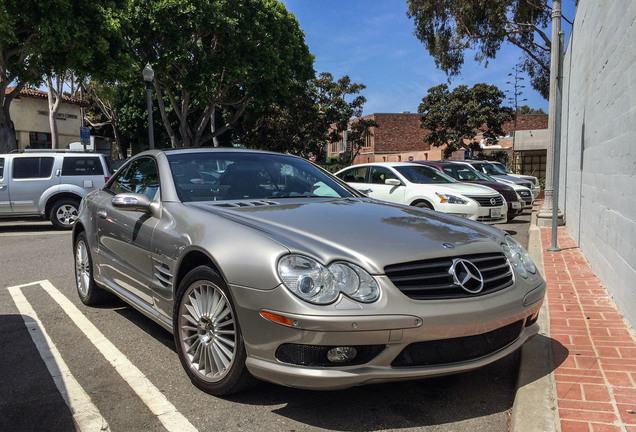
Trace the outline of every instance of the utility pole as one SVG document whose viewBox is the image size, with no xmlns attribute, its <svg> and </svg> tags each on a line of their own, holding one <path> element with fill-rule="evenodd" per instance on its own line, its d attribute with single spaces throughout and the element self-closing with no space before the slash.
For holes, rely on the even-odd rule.
<svg viewBox="0 0 636 432">
<path fill-rule="evenodd" d="M 555 145 L 558 139 L 557 135 L 560 131 L 557 122 L 560 121 L 560 82 L 559 69 L 561 62 L 561 46 L 560 42 L 561 22 L 562 11 L 561 10 L 561 0 L 553 0 L 552 7 L 552 25 L 551 48 L 550 80 L 549 95 L 548 132 L 547 156 L 546 161 L 546 173 L 544 203 L 542 209 L 537 215 L 537 225 L 544 227 L 551 226 L 553 223 L 563 225 L 563 218 L 562 214 L 558 214 L 557 218 L 553 222 L 553 206 L 557 206 L 557 214 L 558 212 L 558 202 L 554 202 L 554 164 L 560 162 L 555 159 Z"/>
<path fill-rule="evenodd" d="M 518 82 L 524 80 L 524 78 L 519 76 L 520 69 L 519 64 L 516 64 L 514 70 L 514 81 L 509 81 L 505 84 L 513 85 L 514 92 L 510 100 L 514 105 L 514 111 L 515 115 L 514 119 L 512 147 L 512 170 L 516 172 L 517 159 L 515 151 L 515 142 L 517 133 L 518 115 L 518 108 L 519 98 L 522 94 L 522 89 L 526 87 L 522 85 Z M 508 76 L 513 76 L 513 74 L 509 72 Z M 527 101 L 527 99 L 523 99 L 520 101 Z M 506 92 L 510 92 L 508 89 Z"/>
</svg>

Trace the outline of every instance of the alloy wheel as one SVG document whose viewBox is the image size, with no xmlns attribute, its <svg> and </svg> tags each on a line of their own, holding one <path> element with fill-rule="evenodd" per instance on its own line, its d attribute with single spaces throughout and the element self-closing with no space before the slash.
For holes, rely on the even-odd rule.
<svg viewBox="0 0 636 432">
<path fill-rule="evenodd" d="M 235 321 L 235 315 L 231 305 L 224 293 L 215 285 L 205 281 L 199 281 L 191 286 L 184 296 L 179 311 L 179 323 L 180 341 L 183 352 L 188 361 L 190 369 L 204 381 L 215 382 L 224 378 L 230 370 L 236 354 L 237 329 Z"/>
</svg>

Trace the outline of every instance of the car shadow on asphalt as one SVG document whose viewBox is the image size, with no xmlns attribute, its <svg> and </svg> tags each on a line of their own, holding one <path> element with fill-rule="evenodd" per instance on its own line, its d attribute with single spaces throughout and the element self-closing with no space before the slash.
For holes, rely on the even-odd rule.
<svg viewBox="0 0 636 432">
<path fill-rule="evenodd" d="M 110 310 L 120 315 L 135 325 L 151 337 L 176 353 L 176 350 L 172 334 L 122 300 L 112 293 L 108 293 L 99 304 L 90 307 L 96 309 Z"/>
<path fill-rule="evenodd" d="M 237 403 L 252 405 L 285 405 L 272 411 L 277 414 L 310 426 L 332 430 L 355 431 L 374 431 L 453 424 L 457 425 L 464 421 L 491 416 L 493 420 L 486 420 L 490 425 L 502 424 L 512 407 L 517 387 L 517 373 L 519 366 L 520 349 L 514 353 L 483 368 L 459 374 L 413 381 L 370 385 L 338 391 L 313 391 L 294 389 L 263 383 L 248 392 L 224 398 Z M 547 376 L 568 358 L 568 350 L 557 341 L 539 334 L 533 340 L 537 343 L 550 347 L 554 353 L 553 360 L 548 369 L 538 369 L 542 372 L 533 375 L 524 375 L 532 381 Z"/>
<path fill-rule="evenodd" d="M 490 416 L 489 422 L 495 426 L 483 430 L 506 430 L 508 414 L 514 400 L 516 373 L 518 354 L 514 353 L 494 363 L 471 372 L 440 377 L 392 383 L 374 384 L 337 391 L 314 391 L 294 389 L 263 383 L 248 392 L 225 398 L 237 403 L 252 405 L 284 405 L 273 408 L 272 412 L 313 428 L 347 431 L 379 431 L 452 424 L 456 426 L 463 421 Z"/>
<path fill-rule="evenodd" d="M 61 372 L 56 368 L 55 361 L 48 365 L 56 370 L 49 371 L 30 334 L 36 329 L 37 324 L 27 316 L 28 328 L 22 315 L 0 315 L 0 431 L 75 430 L 73 417 L 60 392 L 53 381 L 52 374 L 59 376 Z M 43 354 L 49 356 L 50 352 Z"/>
</svg>

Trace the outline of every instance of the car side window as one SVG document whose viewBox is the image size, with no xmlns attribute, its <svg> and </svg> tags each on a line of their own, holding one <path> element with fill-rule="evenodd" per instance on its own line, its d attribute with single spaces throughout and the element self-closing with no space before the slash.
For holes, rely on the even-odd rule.
<svg viewBox="0 0 636 432">
<path fill-rule="evenodd" d="M 136 160 L 129 164 L 126 170 L 117 176 L 109 186 L 108 190 L 115 194 L 124 193 L 137 193 L 144 194 L 153 200 L 159 187 L 159 178 L 157 166 L 155 160 L 149 157 L 145 157 Z"/>
<path fill-rule="evenodd" d="M 51 176 L 54 163 L 54 157 L 25 157 L 23 158 L 17 158 L 13 159 L 13 179 L 19 179 L 51 178 Z"/>
<path fill-rule="evenodd" d="M 4 167 L 4 158 L 0 158 L 0 179 L 3 179 Z"/>
<path fill-rule="evenodd" d="M 63 162 L 62 171 L 62 176 L 81 176 L 102 175 L 104 174 L 101 160 L 97 157 L 66 157 Z"/>
<path fill-rule="evenodd" d="M 351 183 L 364 183 L 366 182 L 368 167 L 360 167 L 352 168 L 342 173 L 339 177 L 346 182 Z"/>
<path fill-rule="evenodd" d="M 377 166 L 373 166 L 370 170 L 370 183 L 377 184 L 385 184 L 386 179 L 398 179 L 392 171 L 385 167 Z"/>
</svg>

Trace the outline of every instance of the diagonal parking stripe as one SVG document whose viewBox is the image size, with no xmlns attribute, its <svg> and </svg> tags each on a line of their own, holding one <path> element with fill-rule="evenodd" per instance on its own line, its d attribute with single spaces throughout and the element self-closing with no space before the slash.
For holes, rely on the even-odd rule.
<svg viewBox="0 0 636 432">
<path fill-rule="evenodd" d="M 157 417 L 168 431 L 181 432 L 196 432 L 197 430 L 167 399 L 126 356 L 109 341 L 82 313 L 79 309 L 47 280 L 8 288 L 11 295 L 15 298 L 14 293 L 23 298 L 25 303 L 30 306 L 20 291 L 22 287 L 33 285 L 40 285 L 60 306 L 76 325 L 87 337 L 139 397 Z M 35 312 L 31 309 L 27 315 L 34 316 Z M 48 340 L 49 346 L 54 349 L 52 342 Z M 75 381 L 80 390 L 85 393 Z M 69 407 L 73 408 L 67 399 Z"/>
<path fill-rule="evenodd" d="M 44 328 L 36 313 L 21 291 L 24 285 L 7 288 L 12 297 L 39 352 L 56 386 L 70 409 L 74 420 L 82 431 L 100 431 L 108 430 L 107 424 L 90 398 L 73 376 L 65 362 Z"/>
</svg>

